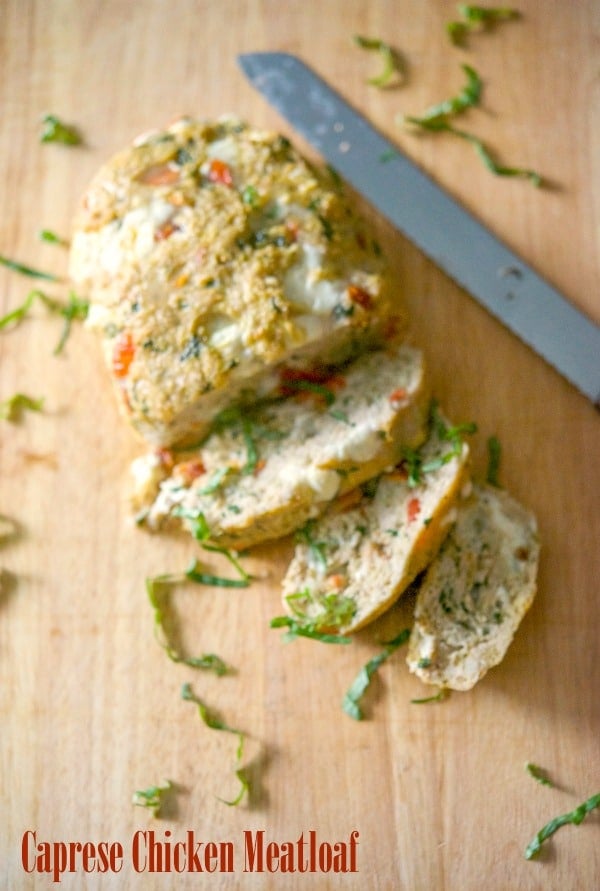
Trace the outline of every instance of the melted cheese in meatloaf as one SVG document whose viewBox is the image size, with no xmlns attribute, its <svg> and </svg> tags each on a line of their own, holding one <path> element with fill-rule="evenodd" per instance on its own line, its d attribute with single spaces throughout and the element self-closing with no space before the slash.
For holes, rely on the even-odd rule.
<svg viewBox="0 0 600 891">
<path fill-rule="evenodd" d="M 393 314 L 383 292 L 378 246 L 346 203 L 335 175 L 315 171 L 282 136 L 254 131 L 235 119 L 206 124 L 183 118 L 163 132 L 144 136 L 100 170 L 83 198 L 72 241 L 70 274 L 77 290 L 91 300 L 89 323 L 101 333 L 109 366 L 122 395 L 122 402 L 137 429 L 156 446 L 187 442 L 201 434 L 216 413 L 249 390 L 252 398 L 270 391 L 278 379 L 271 372 L 280 362 L 335 362 L 360 349 L 385 328 Z"/>
</svg>

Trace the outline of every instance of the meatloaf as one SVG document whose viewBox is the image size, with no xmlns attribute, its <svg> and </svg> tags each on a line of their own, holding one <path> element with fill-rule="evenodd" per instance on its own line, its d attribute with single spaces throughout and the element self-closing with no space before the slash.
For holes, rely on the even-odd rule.
<svg viewBox="0 0 600 891">
<path fill-rule="evenodd" d="M 144 135 L 101 168 L 85 193 L 75 221 L 69 271 L 77 292 L 91 301 L 88 323 L 100 333 L 110 371 L 118 390 L 121 406 L 139 433 L 154 445 L 190 444 L 205 432 L 212 417 L 234 402 L 252 401 L 272 391 L 278 379 L 272 372 L 283 362 L 299 366 L 338 363 L 398 328 L 397 295 L 385 291 L 379 245 L 347 199 L 334 171 L 315 169 L 279 134 L 254 130 L 234 118 L 205 123 L 183 117 L 163 131 Z"/>
</svg>

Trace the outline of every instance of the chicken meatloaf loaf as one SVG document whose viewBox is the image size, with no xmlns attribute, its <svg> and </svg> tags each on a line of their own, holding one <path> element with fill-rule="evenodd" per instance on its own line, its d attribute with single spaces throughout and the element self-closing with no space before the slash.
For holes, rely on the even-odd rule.
<svg viewBox="0 0 600 891">
<path fill-rule="evenodd" d="M 332 171 L 315 169 L 280 135 L 255 130 L 232 118 L 209 123 L 183 118 L 164 131 L 143 136 L 103 166 L 88 187 L 75 220 L 70 260 L 70 275 L 76 290 L 91 301 L 88 323 L 101 334 L 107 361 L 125 411 L 139 432 L 155 446 L 194 442 L 219 411 L 236 401 L 268 394 L 278 382 L 273 370 L 280 364 L 337 363 L 403 325 L 395 296 L 387 293 L 378 244 L 346 199 L 340 180 Z"/>
<path fill-rule="evenodd" d="M 163 449 L 134 461 L 135 501 L 147 526 L 154 529 L 169 525 L 183 526 L 228 547 L 244 548 L 286 535 L 323 511 L 330 501 L 397 463 L 404 448 L 414 449 L 426 437 L 429 397 L 422 352 L 405 344 L 392 352 L 368 352 L 328 379 L 317 382 L 311 376 L 295 373 L 285 376 L 282 398 L 249 411 L 227 410 L 217 419 L 216 429 L 199 449 L 178 454 Z"/>
<path fill-rule="evenodd" d="M 435 411 L 429 438 L 418 452 L 406 451 L 404 461 L 393 472 L 384 474 L 367 489 L 359 503 L 351 509 L 330 513 L 310 525 L 304 533 L 283 581 L 283 600 L 290 617 L 300 625 L 313 631 L 343 634 L 359 630 L 387 610 L 434 557 L 455 518 L 457 500 L 471 488 L 467 472 L 468 447 Z"/>
<path fill-rule="evenodd" d="M 468 690 L 492 667 L 501 661 L 535 595 L 539 545 L 535 517 L 505 492 L 487 487 L 474 487 L 472 497 L 458 508 L 457 519 L 438 555 L 429 568 L 417 596 L 414 625 L 409 642 L 407 661 L 410 669 L 426 683 L 457 690 Z"/>
</svg>

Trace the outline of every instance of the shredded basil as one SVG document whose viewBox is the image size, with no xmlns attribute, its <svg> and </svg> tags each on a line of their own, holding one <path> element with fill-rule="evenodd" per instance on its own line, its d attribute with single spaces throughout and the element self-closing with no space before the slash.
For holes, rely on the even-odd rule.
<svg viewBox="0 0 600 891">
<path fill-rule="evenodd" d="M 300 379 L 298 380 L 286 381 L 284 385 L 284 389 L 290 389 L 298 391 L 307 391 L 315 394 L 323 398 L 327 406 L 331 406 L 335 402 L 336 398 L 332 390 L 322 384 Z"/>
<path fill-rule="evenodd" d="M 235 554 L 231 550 L 221 546 L 209 543 L 203 543 L 202 548 L 207 551 L 221 554 L 236 570 L 240 576 L 248 585 L 253 578 L 243 569 Z"/>
<path fill-rule="evenodd" d="M 209 586 L 233 588 L 244 588 L 249 586 L 250 582 L 248 576 L 238 579 L 225 578 L 201 571 L 199 567 L 199 563 L 195 559 L 185 572 L 186 577 L 193 582 Z"/>
<path fill-rule="evenodd" d="M 249 794 L 250 790 L 250 782 L 243 768 L 239 768 L 235 770 L 235 775 L 240 784 L 240 789 L 238 795 L 234 798 L 230 800 L 219 798 L 220 801 L 229 806 L 236 806 L 241 803 L 245 795 Z"/>
<path fill-rule="evenodd" d="M 471 133 L 457 128 L 450 123 L 449 118 L 461 113 L 468 108 L 479 104 L 479 100 L 481 95 L 482 83 L 476 71 L 468 65 L 462 65 L 463 70 L 467 76 L 467 83 L 461 92 L 456 96 L 430 108 L 419 116 L 406 116 L 402 119 L 431 132 L 446 132 L 454 135 L 470 143 L 486 167 L 494 174 L 500 176 L 528 178 L 537 188 L 542 184 L 542 177 L 534 171 L 525 168 L 504 166 L 497 163 L 483 141 Z"/>
<path fill-rule="evenodd" d="M 89 309 L 89 302 L 81 299 L 71 291 L 67 305 L 60 307 L 58 310 L 65 320 L 62 334 L 54 351 L 55 355 L 60 354 L 70 334 L 72 322 L 75 320 L 84 321 L 87 317 Z"/>
<path fill-rule="evenodd" d="M 173 788 L 171 781 L 167 780 L 163 784 L 136 791 L 133 795 L 132 802 L 135 806 L 139 806 L 147 808 L 151 810 L 154 817 L 158 817 L 166 796 Z"/>
<path fill-rule="evenodd" d="M 496 175 L 500 176 L 526 178 L 536 187 L 543 186 L 543 179 L 540 174 L 530 169 L 525 168 L 504 166 L 497 163 L 483 142 L 483 141 L 471 133 L 447 125 L 440 128 L 457 136 L 469 142 L 474 148 L 486 168 Z"/>
<path fill-rule="evenodd" d="M 306 637 L 326 643 L 346 644 L 351 642 L 351 638 L 330 632 L 336 628 L 340 628 L 350 622 L 356 610 L 356 605 L 352 599 L 333 593 L 314 595 L 308 588 L 290 595 L 285 598 L 293 615 L 277 617 L 271 620 L 270 628 L 288 627 L 288 632 L 283 636 L 286 642 L 299 637 Z M 317 612 L 313 615 L 309 614 L 310 607 L 317 607 Z"/>
<path fill-rule="evenodd" d="M 451 21 L 446 26 L 446 31 L 451 41 L 456 45 L 462 45 L 468 33 L 479 27 L 490 27 L 500 22 L 519 18 L 520 14 L 516 9 L 505 7 L 490 8 L 473 5 L 459 5 L 458 10 L 464 21 Z"/>
<path fill-rule="evenodd" d="M 455 425 L 448 426 L 439 413 L 437 402 L 434 401 L 431 406 L 431 420 L 437 435 L 439 439 L 449 442 L 452 448 L 451 456 L 457 456 L 461 454 L 463 443 L 462 437 L 465 435 L 470 435 L 477 432 L 477 424 L 473 422 L 466 422 Z"/>
<path fill-rule="evenodd" d="M 525 853 L 525 858 L 529 860 L 537 856 L 543 844 L 561 827 L 568 824 L 579 825 L 585 818 L 590 813 L 595 809 L 600 807 L 600 792 L 589 798 L 573 810 L 557 817 L 548 822 L 536 835 L 526 848 Z"/>
<path fill-rule="evenodd" d="M 204 724 L 211 729 L 223 731 L 231 733 L 238 737 L 238 747 L 236 754 L 239 760 L 243 755 L 244 734 L 240 731 L 229 726 L 220 719 L 215 716 L 208 708 L 193 692 L 190 684 L 186 682 L 182 685 L 181 692 L 181 698 L 185 701 L 190 701 L 195 703 L 198 707 L 200 716 Z"/>
<path fill-rule="evenodd" d="M 402 450 L 402 463 L 406 470 L 408 476 L 407 481 L 407 485 L 412 488 L 418 485 L 422 480 L 423 464 L 421 455 L 419 451 L 405 446 Z"/>
<path fill-rule="evenodd" d="M 68 241 L 57 234 L 54 231 L 46 229 L 42 229 L 39 234 L 42 241 L 48 243 L 57 245 L 65 247 L 68 246 Z"/>
<path fill-rule="evenodd" d="M 463 436 L 475 433 L 478 426 L 472 422 L 448 426 L 441 416 L 436 401 L 431 403 L 430 414 L 430 429 L 435 432 L 440 441 L 450 443 L 450 450 L 439 456 L 428 461 L 423 460 L 422 450 L 415 450 L 407 447 L 402 450 L 402 463 L 406 470 L 408 478 L 407 485 L 412 488 L 420 484 L 423 480 L 423 475 L 438 470 L 454 458 L 460 456 L 463 445 Z"/>
<path fill-rule="evenodd" d="M 374 674 L 396 649 L 405 644 L 410 636 L 410 629 L 404 629 L 400 634 L 384 645 L 384 650 L 368 661 L 361 669 L 343 698 L 342 705 L 343 711 L 355 720 L 362 720 L 364 716 L 359 704 L 362 697 L 368 688 Z"/>
<path fill-rule="evenodd" d="M 461 113 L 468 108 L 479 104 L 482 87 L 482 82 L 477 72 L 470 66 L 465 64 L 461 66 L 467 77 L 467 83 L 458 95 L 431 107 L 418 117 L 408 116 L 404 119 L 412 123 L 428 129 L 436 129 L 450 117 Z"/>
<path fill-rule="evenodd" d="M 448 689 L 442 687 L 437 694 L 429 697 L 413 699 L 410 700 L 412 704 L 424 704 L 438 702 L 442 701 L 449 697 L 450 693 Z"/>
<path fill-rule="evenodd" d="M 289 629 L 283 637 L 286 642 L 291 641 L 298 637 L 303 637 L 319 641 L 323 643 L 340 644 L 347 644 L 351 643 L 351 638 L 337 634 L 331 634 L 319 631 L 310 623 L 303 622 L 288 616 L 280 616 L 272 619 L 270 623 L 271 628 L 287 627 Z"/>
<path fill-rule="evenodd" d="M 170 585 L 184 580 L 183 576 L 169 575 L 163 575 L 146 579 L 146 589 L 154 614 L 154 632 L 157 641 L 171 661 L 183 664 L 189 667 L 212 671 L 219 676 L 226 674 L 228 670 L 227 666 L 221 658 L 214 654 L 205 654 L 199 657 L 186 657 L 179 653 L 171 644 L 168 639 L 166 629 L 166 591 Z"/>
<path fill-rule="evenodd" d="M 218 490 L 223 484 L 226 478 L 231 473 L 231 468 L 227 467 L 221 467 L 211 477 L 206 486 L 199 490 L 199 494 L 203 495 L 212 494 Z"/>
<path fill-rule="evenodd" d="M 196 511 L 188 510 L 177 505 L 173 510 L 173 515 L 181 517 L 189 521 L 189 528 L 194 538 L 199 542 L 203 542 L 210 538 L 210 528 L 203 513 Z"/>
<path fill-rule="evenodd" d="M 308 548 L 313 561 L 324 569 L 327 567 L 326 549 L 328 545 L 328 541 L 320 541 L 314 538 L 314 529 L 316 522 L 313 518 L 306 522 L 304 526 L 297 530 L 295 534 L 295 538 L 296 542 L 305 544 Z"/>
<path fill-rule="evenodd" d="M 530 169 L 525 168 L 504 166 L 497 163 L 483 141 L 471 133 L 457 128 L 448 123 L 446 119 L 434 119 L 430 121 L 425 120 L 421 121 L 415 118 L 411 119 L 406 118 L 426 129 L 437 132 L 446 132 L 469 142 L 474 148 L 486 168 L 496 175 L 500 176 L 526 178 L 536 187 L 543 186 L 543 179 L 540 174 Z"/>
<path fill-rule="evenodd" d="M 356 426 L 356 424 L 350 420 L 346 412 L 341 410 L 333 409 L 329 411 L 329 415 L 333 418 L 349 426 Z"/>
<path fill-rule="evenodd" d="M 387 43 L 380 39 L 354 35 L 353 40 L 355 44 L 360 48 L 378 52 L 381 56 L 383 68 L 380 74 L 372 77 L 367 80 L 368 84 L 381 88 L 389 87 L 396 79 L 404 74 L 404 63 L 399 53 Z"/>
<path fill-rule="evenodd" d="M 257 190 L 253 185 L 249 184 L 243 189 L 242 194 L 242 200 L 244 204 L 246 204 L 252 208 L 256 208 L 258 204 L 258 200 L 259 196 Z"/>
<path fill-rule="evenodd" d="M 56 115 L 50 114 L 46 114 L 42 120 L 43 129 L 40 138 L 41 143 L 54 142 L 61 143 L 67 145 L 78 145 L 82 143 L 82 138 L 77 126 L 63 123 Z"/>
<path fill-rule="evenodd" d="M 239 766 L 243 756 L 245 736 L 242 732 L 227 725 L 213 714 L 208 708 L 193 692 L 189 683 L 185 683 L 182 687 L 181 692 L 181 696 L 183 700 L 192 702 L 197 705 L 200 717 L 204 724 L 210 729 L 232 733 L 238 737 L 238 745 L 236 751 L 236 765 L 235 774 L 240 783 L 241 788 L 239 793 L 233 800 L 218 799 L 230 806 L 236 806 L 241 802 L 244 796 L 249 790 L 249 782 L 243 770 Z"/>
<path fill-rule="evenodd" d="M 255 434 L 252 419 L 238 407 L 232 407 L 222 411 L 217 417 L 214 424 L 215 431 L 222 431 L 228 428 L 236 429 L 240 431 L 244 440 L 246 451 L 246 461 L 240 472 L 245 475 L 254 473 L 257 467 L 259 458 L 258 449 L 255 440 Z"/>
<path fill-rule="evenodd" d="M 23 393 L 16 393 L 11 397 L 0 402 L 0 419 L 12 422 L 19 420 L 25 410 L 40 412 L 43 408 L 44 398 L 35 399 Z"/>
<path fill-rule="evenodd" d="M 525 766 L 527 773 L 539 783 L 546 786 L 553 787 L 556 785 L 548 778 L 546 770 L 532 763 L 528 762 Z"/>
<path fill-rule="evenodd" d="M 60 281 L 59 277 L 53 274 L 44 272 L 4 256 L 0 255 L 0 265 L 19 273 L 28 277 L 46 280 L 53 282 Z"/>
<path fill-rule="evenodd" d="M 84 320 L 87 316 L 90 303 L 77 297 L 72 291 L 69 295 L 69 300 L 66 305 L 37 290 L 33 290 L 27 296 L 23 304 L 0 319 L 0 330 L 12 323 L 19 323 L 27 314 L 36 300 L 42 302 L 45 307 L 51 311 L 62 316 L 65 320 L 64 328 L 58 343 L 54 350 L 55 355 L 59 354 L 62 350 L 70 333 L 71 325 L 74 320 Z"/>
<path fill-rule="evenodd" d="M 227 559 L 239 574 L 243 584 L 239 582 L 231 583 L 225 578 L 217 582 L 201 581 L 205 584 L 217 584 L 230 587 L 246 587 L 252 578 L 243 568 L 232 551 L 209 541 L 211 533 L 210 528 L 203 513 L 196 511 L 187 510 L 179 506 L 174 509 L 173 513 L 188 520 L 190 524 L 190 529 L 195 539 L 200 543 L 202 548 L 207 551 L 220 554 Z M 217 577 L 198 572 L 195 563 L 187 570 L 193 574 L 188 576 L 191 580 L 201 582 L 200 575 L 205 579 L 217 579 Z"/>
</svg>

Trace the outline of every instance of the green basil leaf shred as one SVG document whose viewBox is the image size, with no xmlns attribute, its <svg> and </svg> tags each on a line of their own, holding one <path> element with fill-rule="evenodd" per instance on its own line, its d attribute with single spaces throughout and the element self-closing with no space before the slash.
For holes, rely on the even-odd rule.
<svg viewBox="0 0 600 891">
<path fill-rule="evenodd" d="M 89 302 L 79 298 L 71 291 L 68 302 L 65 306 L 61 306 L 58 310 L 65 320 L 62 334 L 56 347 L 53 354 L 57 355 L 61 353 L 71 332 L 72 322 L 76 320 L 80 321 L 84 321 L 87 317 L 89 309 Z"/>
<path fill-rule="evenodd" d="M 231 727 L 215 716 L 208 708 L 193 692 L 189 683 L 184 683 L 181 690 L 181 698 L 185 701 L 189 701 L 195 703 L 198 709 L 199 715 L 204 724 L 210 729 L 227 732 L 236 735 L 238 739 L 238 744 L 236 750 L 236 763 L 235 776 L 239 780 L 241 788 L 237 796 L 233 800 L 218 799 L 230 806 L 237 806 L 249 791 L 250 787 L 249 781 L 246 775 L 239 765 L 243 758 L 245 736 L 243 732 Z"/>
<path fill-rule="evenodd" d="M 230 579 L 204 572 L 199 567 L 198 561 L 194 560 L 185 572 L 186 578 L 195 583 L 209 586 L 233 588 L 244 588 L 248 587 L 250 583 L 248 577 L 237 579 Z"/>
<path fill-rule="evenodd" d="M 313 561 L 324 569 L 327 567 L 327 559 L 326 554 L 327 542 L 317 540 L 314 535 L 314 529 L 316 522 L 313 518 L 306 522 L 304 526 L 297 530 L 294 537 L 296 542 L 305 544 L 308 548 Z"/>
<path fill-rule="evenodd" d="M 235 775 L 240 783 L 240 789 L 238 794 L 234 799 L 228 800 L 221 798 L 218 799 L 225 804 L 234 807 L 240 804 L 243 799 L 250 792 L 250 782 L 243 768 L 239 768 L 235 770 Z"/>
<path fill-rule="evenodd" d="M 464 21 L 453 21 L 446 24 L 446 31 L 452 43 L 459 46 L 464 45 L 467 35 L 476 28 L 484 27 L 489 28 L 500 22 L 519 18 L 520 14 L 517 9 L 505 7 L 484 7 L 473 5 L 458 5 L 458 11 Z"/>
<path fill-rule="evenodd" d="M 159 817 L 161 808 L 164 803 L 164 798 L 173 788 L 172 782 L 168 780 L 159 785 L 152 786 L 144 790 L 138 790 L 134 792 L 132 800 L 133 805 L 147 808 L 151 810 L 154 817 Z"/>
<path fill-rule="evenodd" d="M 296 619 L 289 616 L 280 616 L 272 619 L 270 623 L 271 628 L 287 627 L 289 631 L 283 636 L 286 642 L 292 641 L 298 637 L 303 637 L 324 643 L 335 644 L 347 644 L 351 643 L 351 638 L 346 636 L 321 632 L 309 625 L 304 624 Z"/>
<path fill-rule="evenodd" d="M 378 52 L 380 54 L 382 62 L 382 69 L 380 74 L 367 79 L 367 83 L 378 88 L 382 88 L 389 87 L 395 80 L 397 76 L 402 76 L 404 72 L 404 65 L 399 53 L 383 40 L 376 38 L 371 38 L 358 35 L 354 35 L 353 40 L 356 46 L 366 50 Z"/>
<path fill-rule="evenodd" d="M 293 381 L 285 382 L 284 388 L 297 391 L 305 391 L 313 393 L 323 398 L 327 406 L 331 406 L 336 401 L 336 397 L 333 391 L 329 388 L 322 384 L 300 379 Z"/>
<path fill-rule="evenodd" d="M 352 599 L 335 593 L 315 595 L 308 588 L 285 597 L 286 601 L 293 615 L 280 616 L 271 620 L 270 627 L 275 628 L 286 627 L 288 630 L 283 639 L 288 642 L 298 637 L 305 637 L 327 643 L 346 644 L 351 642 L 351 638 L 340 634 L 330 633 L 331 629 L 341 628 L 351 620 L 356 610 L 356 605 Z M 308 614 L 311 607 L 318 607 L 317 612 L 313 615 Z"/>
<path fill-rule="evenodd" d="M 542 768 L 530 762 L 526 762 L 525 768 L 528 774 L 540 784 L 551 787 L 555 787 L 555 785 L 547 775 L 547 772 Z"/>
<path fill-rule="evenodd" d="M 450 693 L 446 688 L 441 688 L 437 694 L 428 697 L 412 699 L 409 701 L 413 704 L 426 704 L 431 703 L 440 702 L 444 700 L 449 697 Z"/>
<path fill-rule="evenodd" d="M 84 320 L 87 316 L 89 308 L 89 302 L 81 299 L 71 291 L 67 305 L 50 297 L 41 291 L 33 290 L 27 296 L 23 304 L 10 312 L 0 319 L 0 329 L 6 327 L 12 323 L 18 324 L 28 313 L 36 301 L 40 301 L 48 310 L 62 316 L 65 320 L 63 331 L 58 343 L 54 350 L 55 356 L 61 352 L 71 331 L 71 325 L 74 320 Z"/>
<path fill-rule="evenodd" d="M 471 107 L 478 105 L 482 90 L 482 82 L 477 72 L 471 66 L 464 64 L 462 68 L 467 77 L 467 82 L 459 94 L 429 108 L 420 116 L 408 116 L 404 119 L 411 123 L 427 129 L 437 129 L 451 117 L 459 114 Z"/>
<path fill-rule="evenodd" d="M 78 145 L 82 143 L 82 138 L 78 128 L 73 125 L 66 124 L 55 115 L 51 114 L 46 114 L 42 119 L 42 132 L 40 138 L 40 142 L 45 143 L 54 142 L 72 146 Z"/>
<path fill-rule="evenodd" d="M 54 282 L 60 281 L 60 277 L 53 274 L 42 271 L 30 266 L 11 259 L 0 254 L 0 265 L 28 277 Z"/>
<path fill-rule="evenodd" d="M 46 243 L 53 244 L 65 247 L 69 246 L 68 245 L 68 241 L 60 236 L 52 230 L 46 229 L 41 229 L 39 235 L 40 239 Z"/>
<path fill-rule="evenodd" d="M 205 654 L 199 657 L 186 657 L 179 653 L 169 642 L 165 626 L 165 602 L 166 590 L 170 585 L 178 583 L 184 580 L 183 576 L 166 574 L 146 579 L 146 591 L 154 613 L 154 630 L 155 638 L 170 660 L 190 667 L 214 672 L 218 676 L 223 676 L 228 670 L 226 663 L 218 656 L 214 654 Z"/>
<path fill-rule="evenodd" d="M 44 398 L 40 398 L 36 399 L 22 393 L 16 393 L 11 397 L 0 402 L 0 419 L 12 422 L 19 420 L 25 410 L 32 411 L 41 412 L 43 409 Z"/>
<path fill-rule="evenodd" d="M 231 473 L 231 468 L 227 467 L 222 467 L 215 471 L 205 486 L 199 490 L 199 494 L 204 495 L 213 494 L 221 488 L 226 478 Z"/>
<path fill-rule="evenodd" d="M 549 821 L 536 835 L 526 848 L 524 857 L 528 860 L 535 858 L 539 853 L 544 843 L 559 829 L 563 826 L 570 824 L 577 825 L 581 824 L 587 815 L 595 809 L 600 807 L 600 792 L 589 798 L 573 810 L 557 817 Z"/>
<path fill-rule="evenodd" d="M 361 669 L 343 698 L 342 705 L 343 711 L 355 720 L 362 720 L 364 716 L 359 703 L 369 686 L 373 675 L 395 650 L 406 643 L 410 636 L 410 629 L 405 629 L 392 640 L 386 643 L 383 650 L 367 662 Z"/>
</svg>

